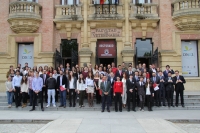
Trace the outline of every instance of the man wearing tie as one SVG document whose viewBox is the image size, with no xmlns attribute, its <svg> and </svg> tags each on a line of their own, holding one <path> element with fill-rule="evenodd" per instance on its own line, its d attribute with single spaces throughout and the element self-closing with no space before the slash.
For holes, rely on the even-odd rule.
<svg viewBox="0 0 200 133">
<path fill-rule="evenodd" d="M 165 91 L 166 93 L 165 86 L 165 79 L 163 75 L 163 72 L 161 71 L 159 71 L 159 75 L 160 81 L 159 85 L 160 95 L 160 102 L 161 100 L 161 94 L 162 96 L 162 102 L 163 106 L 166 106 L 165 101 Z"/>
<path fill-rule="evenodd" d="M 45 101 L 47 104 L 47 97 L 48 99 L 47 92 L 46 82 L 49 77 L 50 76 L 46 74 L 46 70 L 43 70 L 43 74 L 40 75 L 40 76 L 43 80 L 43 84 L 42 93 L 45 93 Z M 42 100 L 41 102 L 43 102 Z"/>
<path fill-rule="evenodd" d="M 137 111 L 135 109 L 136 105 L 136 101 L 135 103 L 136 98 L 135 95 L 136 97 L 135 89 L 136 81 L 134 77 L 133 79 L 133 75 L 130 75 L 128 80 L 126 81 L 127 89 L 127 100 L 128 108 L 128 112 L 130 112 L 130 104 L 131 98 L 133 100 L 132 103 L 132 110 L 135 111 Z"/>
<path fill-rule="evenodd" d="M 116 80 L 115 76 L 114 76 L 113 72 L 111 72 L 109 77 L 108 78 L 108 82 L 109 80 L 111 84 L 111 88 L 110 95 L 111 93 L 110 100 L 110 106 L 112 106 L 113 94 L 113 87 L 114 83 Z"/>
<path fill-rule="evenodd" d="M 130 75 L 133 75 L 132 67 L 130 65 L 127 72 L 126 72 L 128 77 L 130 77 Z"/>
<path fill-rule="evenodd" d="M 175 72 L 176 77 L 175 75 L 174 80 L 174 82 L 176 94 L 176 107 L 178 107 L 179 95 L 180 94 L 181 99 L 181 103 L 182 107 L 186 107 L 184 105 L 184 100 L 183 96 L 184 86 L 183 84 L 186 83 L 186 82 L 183 76 L 179 75 L 179 71 L 177 69 Z"/>
<path fill-rule="evenodd" d="M 134 78 L 136 82 L 140 82 L 138 81 L 140 80 L 138 74 L 139 76 L 139 72 L 137 71 L 135 71 L 135 75 Z M 140 103 L 138 92 L 138 90 L 136 90 L 136 101 L 138 108 L 139 106 L 139 101 Z"/>
<path fill-rule="evenodd" d="M 109 105 L 110 98 L 110 94 L 111 86 L 110 82 L 107 81 L 107 76 L 104 76 L 103 78 L 103 82 L 101 82 L 100 87 L 100 88 L 102 92 L 102 111 L 100 112 L 104 112 L 105 108 L 105 104 L 107 104 L 107 111 L 110 112 L 110 107 L 109 109 L 110 103 Z"/>
<path fill-rule="evenodd" d="M 118 65 L 118 71 L 116 73 L 115 77 L 120 77 L 120 79 L 121 81 L 123 77 L 123 73 L 121 65 Z"/>
<path fill-rule="evenodd" d="M 144 80 L 143 81 L 145 84 L 147 82 L 146 73 L 144 71 L 143 76 Z"/>
<path fill-rule="evenodd" d="M 166 70 L 164 71 L 163 72 L 164 77 L 167 78 L 168 78 L 168 72 L 171 72 L 171 74 L 174 74 L 174 72 L 172 68 L 171 70 L 169 65 L 166 65 Z"/>
<path fill-rule="evenodd" d="M 139 98 L 140 102 L 140 111 L 144 111 L 144 107 L 145 95 L 145 85 L 143 81 L 143 77 L 140 77 L 140 81 L 136 83 L 136 87 L 138 91 Z"/>
<path fill-rule="evenodd" d="M 156 72 L 152 72 L 152 76 L 150 80 L 152 82 L 153 86 L 153 87 L 158 86 L 160 82 L 160 79 L 157 75 L 156 77 Z M 156 105 L 157 107 L 161 106 L 160 95 L 160 89 L 156 90 L 154 88 L 155 92 Z"/>
<path fill-rule="evenodd" d="M 172 107 L 174 107 L 173 102 L 174 89 L 174 85 L 173 87 L 174 83 L 172 76 L 171 78 L 172 73 L 170 72 L 168 72 L 168 78 L 165 79 L 166 88 L 167 96 L 168 106 L 169 108 L 171 104 Z"/>
</svg>

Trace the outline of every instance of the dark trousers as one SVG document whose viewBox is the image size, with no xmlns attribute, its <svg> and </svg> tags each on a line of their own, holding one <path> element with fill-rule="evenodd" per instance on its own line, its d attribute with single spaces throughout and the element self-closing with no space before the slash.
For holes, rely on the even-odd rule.
<svg viewBox="0 0 200 133">
<path fill-rule="evenodd" d="M 135 110 L 136 104 L 135 100 L 136 102 L 136 94 L 134 90 L 132 93 L 129 91 L 127 93 L 127 102 L 128 110 L 130 110 L 130 103 L 132 98 L 132 109 Z"/>
<path fill-rule="evenodd" d="M 82 91 L 78 91 L 80 92 L 79 95 L 79 106 L 82 106 L 84 103 L 85 91 L 83 89 Z"/>
<path fill-rule="evenodd" d="M 183 94 L 183 92 L 184 94 L 183 89 L 177 89 L 176 92 L 176 105 L 178 105 L 179 99 L 179 94 L 181 98 L 181 105 L 184 105 L 184 101 Z"/>
<path fill-rule="evenodd" d="M 58 98 L 59 90 L 58 92 L 56 88 L 55 97 L 55 102 L 58 102 Z"/>
<path fill-rule="evenodd" d="M 99 93 L 100 90 L 96 90 L 96 89 L 95 87 L 96 95 L 96 103 L 99 104 L 100 104 L 101 100 L 101 97 Z"/>
<path fill-rule="evenodd" d="M 110 106 L 109 100 L 110 102 L 110 96 L 106 95 L 103 95 L 102 98 L 102 110 L 105 110 L 105 104 L 107 104 L 107 110 L 109 110 L 109 104 Z"/>
<path fill-rule="evenodd" d="M 154 91 L 155 93 L 155 102 L 156 106 L 161 106 L 161 102 L 160 99 L 161 101 L 160 96 L 160 89 L 156 91 Z"/>
<path fill-rule="evenodd" d="M 152 107 L 152 98 L 153 100 L 152 95 L 146 95 L 146 100 L 148 109 L 151 109 Z"/>
<path fill-rule="evenodd" d="M 33 90 L 29 89 L 29 92 L 30 102 L 31 107 L 33 103 Z"/>
<path fill-rule="evenodd" d="M 166 92 L 164 88 L 160 89 L 160 101 L 162 101 L 163 105 L 165 105 L 165 99 L 167 98 L 165 97 L 165 93 Z M 161 95 L 163 95 L 161 96 Z M 161 100 L 162 99 L 162 100 Z"/>
<path fill-rule="evenodd" d="M 122 98 L 121 93 L 115 93 L 115 98 L 114 96 L 115 102 L 115 111 L 118 111 L 118 108 L 119 108 L 119 112 L 120 111 L 122 111 Z M 119 103 L 119 107 L 118 106 L 118 102 Z"/>
<path fill-rule="evenodd" d="M 43 107 L 43 92 L 41 90 L 37 95 L 34 91 L 33 94 L 33 105 L 32 109 L 35 109 L 35 104 L 37 100 L 37 96 L 39 96 L 39 98 L 42 102 L 41 103 L 41 110 Z"/>
<path fill-rule="evenodd" d="M 24 104 L 27 103 L 27 93 L 26 92 L 22 92 L 22 100 Z"/>
<path fill-rule="evenodd" d="M 174 91 L 172 90 L 168 90 L 167 93 L 167 98 L 168 106 L 172 105 L 171 106 L 174 104 L 173 103 L 173 97 Z"/>
<path fill-rule="evenodd" d="M 15 87 L 15 93 L 14 91 L 15 97 L 15 101 L 16 107 L 20 106 L 21 102 L 21 93 L 20 95 L 21 88 L 19 87 Z"/>
<path fill-rule="evenodd" d="M 72 106 L 72 99 L 73 101 L 73 106 L 75 106 L 76 102 L 75 104 L 76 94 L 75 89 L 69 89 L 69 98 L 70 106 Z"/>
<path fill-rule="evenodd" d="M 112 106 L 113 96 L 113 88 L 111 88 L 110 94 L 111 92 L 110 97 L 110 106 Z"/>
<path fill-rule="evenodd" d="M 135 94 L 135 98 L 136 100 L 135 101 L 138 107 L 139 107 L 140 103 L 139 94 L 138 96 L 138 91 L 136 89 Z"/>
<path fill-rule="evenodd" d="M 144 107 L 145 95 L 139 95 L 140 103 L 140 108 L 143 109 Z"/>
<path fill-rule="evenodd" d="M 42 94 L 44 95 L 43 93 L 45 93 L 45 101 L 47 103 L 48 96 L 47 93 L 47 89 L 48 88 L 44 87 L 42 88 Z M 43 100 L 42 99 L 42 101 L 43 101 Z"/>
</svg>

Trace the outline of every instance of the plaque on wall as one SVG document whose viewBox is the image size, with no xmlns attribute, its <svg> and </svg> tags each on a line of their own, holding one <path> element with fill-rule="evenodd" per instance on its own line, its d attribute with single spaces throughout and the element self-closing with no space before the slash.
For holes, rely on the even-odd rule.
<svg viewBox="0 0 200 133">
<path fill-rule="evenodd" d="M 93 38 L 106 37 L 104 38 L 109 37 L 109 38 L 112 37 L 121 37 L 122 35 L 122 30 L 117 28 L 99 28 L 97 29 L 91 29 L 91 37 Z"/>
</svg>

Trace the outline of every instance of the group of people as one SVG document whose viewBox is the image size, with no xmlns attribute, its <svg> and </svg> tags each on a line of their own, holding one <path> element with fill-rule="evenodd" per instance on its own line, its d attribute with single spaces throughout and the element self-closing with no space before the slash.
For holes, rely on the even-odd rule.
<svg viewBox="0 0 200 133">
<path fill-rule="evenodd" d="M 114 62 L 113 62 L 104 67 L 103 64 L 97 65 L 93 68 L 91 63 L 87 66 L 81 67 L 77 65 L 71 68 L 69 63 L 67 63 L 65 69 L 62 64 L 55 69 L 53 67 L 43 66 L 30 68 L 26 62 L 23 69 L 19 63 L 16 69 L 11 65 L 7 74 L 6 89 L 8 101 L 8 107 L 11 108 L 13 99 L 14 99 L 16 108 L 20 106 L 23 108 L 27 106 L 28 98 L 29 96 L 29 106 L 33 106 L 30 111 L 34 111 L 39 102 L 41 105 L 41 110 L 44 111 L 43 100 L 47 103 L 46 108 L 47 108 L 51 105 L 56 108 L 56 102 L 58 102 L 58 98 L 60 98 L 60 103 L 59 107 L 67 108 L 67 104 L 66 100 L 68 95 L 69 99 L 69 107 L 76 107 L 76 99 L 79 99 L 79 108 L 85 107 L 84 102 L 85 96 L 87 96 L 88 104 L 89 108 L 94 106 L 94 95 L 96 98 L 96 104 L 102 104 L 102 112 L 106 110 L 110 113 L 110 108 L 114 100 L 115 112 L 122 112 L 122 108 L 127 108 L 127 111 L 136 111 L 136 107 L 138 106 L 140 111 L 144 111 L 144 106 L 146 105 L 149 111 L 152 111 L 152 106 L 166 106 L 165 98 L 167 99 L 168 107 L 174 107 L 173 101 L 174 91 L 176 92 L 176 99 L 175 106 L 179 106 L 179 96 L 180 94 L 182 107 L 184 107 L 184 101 L 183 97 L 185 78 L 180 75 L 178 69 L 174 72 L 169 65 L 166 66 L 166 70 L 162 71 L 153 64 L 147 68 L 145 63 L 139 64 L 134 68 L 130 62 L 127 68 L 124 62 L 116 68 Z M 173 73 L 176 75 L 172 77 Z"/>
</svg>

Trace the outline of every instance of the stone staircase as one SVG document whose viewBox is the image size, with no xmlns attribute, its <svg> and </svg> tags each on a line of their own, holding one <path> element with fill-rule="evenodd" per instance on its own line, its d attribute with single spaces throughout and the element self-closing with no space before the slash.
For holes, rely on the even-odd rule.
<svg viewBox="0 0 200 133">
<path fill-rule="evenodd" d="M 185 107 L 183 108 L 179 103 L 179 107 L 172 107 L 168 108 L 167 105 L 165 108 L 164 106 L 158 107 L 154 106 L 153 109 L 154 110 L 200 110 L 200 92 L 185 92 L 184 97 Z M 43 104 L 46 111 L 101 111 L 101 104 L 95 104 L 95 101 L 94 103 L 94 107 L 89 107 L 86 98 L 85 101 L 85 107 L 83 108 L 79 108 L 78 104 L 78 100 L 76 107 L 68 107 L 68 103 L 66 108 L 52 107 L 46 108 L 46 103 Z M 0 93 L 0 110 L 16 110 L 14 111 L 21 110 L 27 111 L 29 110 L 33 107 L 29 106 L 28 106 L 24 108 L 18 107 L 19 108 L 15 108 L 15 103 L 12 104 L 12 108 L 8 108 L 7 102 L 6 93 Z M 38 107 L 36 107 L 36 110 L 41 110 L 40 107 L 40 103 Z M 111 111 L 114 111 L 114 106 L 111 106 Z M 124 111 L 128 110 L 126 108 L 122 110 Z M 59 106 L 59 103 L 56 103 L 57 106 Z M 175 102 L 175 95 L 174 97 L 174 104 Z M 69 102 L 67 99 L 67 103 Z M 147 110 L 146 106 L 145 109 L 146 110 Z M 136 110 L 138 109 L 137 107 Z"/>
</svg>

